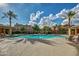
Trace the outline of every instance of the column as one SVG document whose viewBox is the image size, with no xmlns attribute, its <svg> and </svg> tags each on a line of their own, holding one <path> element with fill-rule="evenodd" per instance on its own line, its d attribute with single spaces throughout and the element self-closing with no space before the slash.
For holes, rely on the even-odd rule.
<svg viewBox="0 0 79 59">
<path fill-rule="evenodd" d="M 75 28 L 75 35 L 77 35 L 77 28 Z"/>
</svg>

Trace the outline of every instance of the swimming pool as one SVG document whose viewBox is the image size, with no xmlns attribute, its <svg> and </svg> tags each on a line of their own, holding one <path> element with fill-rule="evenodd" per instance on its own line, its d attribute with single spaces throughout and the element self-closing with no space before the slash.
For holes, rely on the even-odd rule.
<svg viewBox="0 0 79 59">
<path fill-rule="evenodd" d="M 45 39 L 58 38 L 65 38 L 65 36 L 59 35 L 52 35 L 48 34 L 50 35 L 37 34 L 31 34 L 33 35 L 28 35 L 18 36 L 15 38 L 20 38 L 33 39 Z"/>
</svg>

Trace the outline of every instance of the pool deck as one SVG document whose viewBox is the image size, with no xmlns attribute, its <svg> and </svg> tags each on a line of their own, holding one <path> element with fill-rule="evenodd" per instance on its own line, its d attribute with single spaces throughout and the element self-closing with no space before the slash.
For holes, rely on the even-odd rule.
<svg viewBox="0 0 79 59">
<path fill-rule="evenodd" d="M 31 44 L 28 40 L 27 43 L 23 43 L 23 41 L 18 43 L 14 44 L 15 41 L 6 39 L 6 40 L 0 42 L 0 55 L 9 56 L 73 56 L 77 55 L 77 49 L 74 47 L 68 44 L 65 44 L 70 42 L 64 39 L 55 39 L 53 40 L 53 39 L 51 40 L 57 43 L 58 44 L 53 45 L 49 45 L 44 43 L 39 42 L 35 42 L 35 44 Z"/>
</svg>

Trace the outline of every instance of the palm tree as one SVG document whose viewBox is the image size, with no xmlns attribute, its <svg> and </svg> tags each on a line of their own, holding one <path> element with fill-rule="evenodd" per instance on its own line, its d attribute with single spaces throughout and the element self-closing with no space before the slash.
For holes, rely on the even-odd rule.
<svg viewBox="0 0 79 59">
<path fill-rule="evenodd" d="M 68 19 L 68 35 L 71 36 L 71 20 L 74 18 L 76 18 L 76 14 L 78 14 L 74 11 L 68 11 L 70 12 L 66 12 L 66 13 L 61 15 L 62 18 L 64 19 Z"/>
<path fill-rule="evenodd" d="M 17 15 L 12 11 L 10 10 L 7 12 L 2 14 L 5 15 L 1 18 L 8 18 L 9 20 L 9 34 L 12 35 L 12 21 L 13 17 L 15 20 Z"/>
</svg>

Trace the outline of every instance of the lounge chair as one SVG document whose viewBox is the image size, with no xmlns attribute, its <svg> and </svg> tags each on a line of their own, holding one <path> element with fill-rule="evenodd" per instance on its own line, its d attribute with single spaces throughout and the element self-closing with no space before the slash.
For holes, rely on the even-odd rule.
<svg viewBox="0 0 79 59">
<path fill-rule="evenodd" d="M 0 39 L 0 42 L 4 41 L 4 39 Z"/>
<path fill-rule="evenodd" d="M 26 43 L 27 41 L 27 39 L 23 39 L 23 42 Z"/>
<path fill-rule="evenodd" d="M 79 36 L 78 34 L 76 40 L 75 38 L 75 43 L 79 44 Z"/>
<path fill-rule="evenodd" d="M 20 42 L 24 40 L 23 39 L 20 39 L 16 40 L 16 42 Z"/>
<path fill-rule="evenodd" d="M 71 36 L 67 39 L 70 41 L 73 41 L 73 36 Z"/>
<path fill-rule="evenodd" d="M 69 41 L 73 42 L 77 44 L 79 43 L 79 35 L 75 35 L 77 36 L 71 36 L 69 37 Z"/>
<path fill-rule="evenodd" d="M 79 34 L 77 40 L 79 43 Z"/>
<path fill-rule="evenodd" d="M 5 34 L 4 33 L 0 33 L 0 37 L 3 38 L 5 37 Z"/>
</svg>

